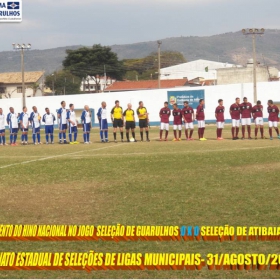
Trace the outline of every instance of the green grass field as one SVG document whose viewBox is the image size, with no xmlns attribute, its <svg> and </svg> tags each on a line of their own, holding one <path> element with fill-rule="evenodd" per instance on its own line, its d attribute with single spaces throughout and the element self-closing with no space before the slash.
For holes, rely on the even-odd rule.
<svg viewBox="0 0 280 280">
<path fill-rule="evenodd" d="M 279 200 L 280 194 L 279 182 L 280 178 L 280 140 L 256 140 L 232 141 L 229 126 L 224 130 L 225 141 L 215 141 L 215 126 L 207 126 L 205 135 L 209 141 L 158 142 L 158 128 L 153 127 L 150 133 L 151 143 L 99 143 L 99 135 L 97 130 L 93 131 L 91 139 L 94 143 L 90 145 L 51 145 L 7 147 L 0 147 L 0 172 L 1 176 L 0 197 L 0 215 L 2 224 L 99 224 L 110 225 L 119 223 L 125 225 L 193 225 L 272 226 L 279 226 L 280 216 Z M 2 242 L 1 251 L 42 251 L 46 252 L 67 251 L 86 252 L 90 250 L 101 252 L 144 252 L 220 253 L 280 253 L 280 245 L 276 242 L 121 242 Z M 82 271 L 0 271 L 0 278 L 230 278 L 280 278 L 280 271 L 209 271 L 205 268 L 201 271 L 93 271 L 89 273 Z M 78 140 L 83 141 L 81 132 Z M 112 140 L 112 131 L 108 134 Z"/>
</svg>

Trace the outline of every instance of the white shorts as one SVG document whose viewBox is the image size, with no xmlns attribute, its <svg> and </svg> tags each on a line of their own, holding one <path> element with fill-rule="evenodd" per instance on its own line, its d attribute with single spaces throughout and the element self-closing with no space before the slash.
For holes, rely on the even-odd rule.
<svg viewBox="0 0 280 280">
<path fill-rule="evenodd" d="M 194 129 L 194 127 L 193 122 L 189 123 L 185 123 L 185 129 Z"/>
<path fill-rule="evenodd" d="M 173 130 L 178 130 L 176 129 L 181 130 L 182 130 L 182 125 L 173 125 Z"/>
<path fill-rule="evenodd" d="M 263 118 L 261 117 L 257 117 L 255 120 L 255 125 L 261 125 L 261 127 L 264 123 Z"/>
<path fill-rule="evenodd" d="M 217 128 L 219 129 L 223 129 L 224 127 L 224 122 L 217 122 Z"/>
<path fill-rule="evenodd" d="M 160 128 L 160 130 L 164 130 L 169 131 L 169 123 L 161 123 Z"/>
<path fill-rule="evenodd" d="M 239 127 L 240 125 L 240 120 L 234 119 L 232 119 L 232 127 Z"/>
<path fill-rule="evenodd" d="M 205 128 L 205 121 L 203 120 L 198 120 L 198 128 Z"/>
<path fill-rule="evenodd" d="M 251 118 L 242 118 L 241 121 L 242 126 L 247 125 L 251 125 Z"/>
<path fill-rule="evenodd" d="M 269 126 L 270 128 L 274 127 L 277 128 L 278 126 L 278 122 L 276 121 L 269 121 Z"/>
</svg>

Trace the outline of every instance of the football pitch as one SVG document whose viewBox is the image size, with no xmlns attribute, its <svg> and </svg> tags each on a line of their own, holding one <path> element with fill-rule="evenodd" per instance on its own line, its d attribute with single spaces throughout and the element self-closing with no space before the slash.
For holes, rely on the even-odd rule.
<svg viewBox="0 0 280 280">
<path fill-rule="evenodd" d="M 159 128 L 153 127 L 150 131 L 151 142 L 125 143 L 100 143 L 98 129 L 93 129 L 91 136 L 92 145 L 35 145 L 11 147 L 0 147 L 0 172 L 1 176 L 0 193 L 0 215 L 2 224 L 43 224 L 142 225 L 241 226 L 279 226 L 280 209 L 279 204 L 280 190 L 279 186 L 280 174 L 280 141 L 275 137 L 273 141 L 267 139 L 231 141 L 230 126 L 226 126 L 223 133 L 224 141 L 216 141 L 216 126 L 210 125 L 206 127 L 205 136 L 209 141 L 201 142 L 197 140 L 197 128 L 194 133 L 195 141 L 165 142 L 158 142 Z M 87 252 L 92 249 L 97 252 L 184 253 L 266 253 L 280 253 L 278 242 L 195 242 L 150 241 L 126 242 L 90 242 L 2 242 L 1 251 L 50 252 Z M 279 278 L 279 271 L 210 271 L 204 268 L 200 271 L 147 271 L 79 271 L 0 271 L 0 278 Z M 109 130 L 109 140 L 112 140 L 112 129 Z M 80 131 L 78 140 L 82 142 L 82 135 Z M 173 135 L 172 129 L 169 134 L 170 141 Z M 264 133 L 268 137 L 267 124 Z M 139 139 L 138 128 L 135 136 Z M 42 129 L 42 141 L 44 136 Z"/>
</svg>

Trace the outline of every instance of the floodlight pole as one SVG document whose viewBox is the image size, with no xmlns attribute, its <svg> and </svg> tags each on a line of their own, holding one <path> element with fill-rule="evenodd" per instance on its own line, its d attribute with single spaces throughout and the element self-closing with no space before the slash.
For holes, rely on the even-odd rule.
<svg viewBox="0 0 280 280">
<path fill-rule="evenodd" d="M 158 45 L 158 87 L 160 90 L 161 86 L 161 79 L 160 81 L 161 75 L 160 71 L 161 69 L 161 51 L 160 46 L 161 48 L 162 41 L 159 40 L 157 41 Z"/>
<path fill-rule="evenodd" d="M 25 74 L 24 61 L 24 50 L 30 50 L 31 48 L 31 44 L 26 44 L 28 45 L 22 44 L 23 45 L 13 43 L 13 49 L 16 50 L 20 50 L 21 52 L 21 65 L 22 83 L 22 106 L 25 107 L 26 105 L 26 94 L 24 74 Z"/>
<path fill-rule="evenodd" d="M 25 87 L 24 72 L 24 50 L 22 47 L 21 52 L 21 64 L 22 80 L 22 95 L 23 97 L 22 104 L 24 108 L 26 105 Z"/>
<path fill-rule="evenodd" d="M 256 70 L 257 72 L 257 67 L 256 50 L 256 36 L 254 33 L 252 36 L 253 52 L 253 84 L 254 100 L 255 105 L 257 101 L 257 75 Z"/>
<path fill-rule="evenodd" d="M 254 99 L 254 103 L 258 102 L 257 101 L 257 67 L 256 48 L 256 35 L 263 35 L 265 31 L 265 29 L 249 28 L 251 29 L 242 29 L 243 36 L 244 35 L 252 35 L 253 53 L 253 87 Z"/>
</svg>

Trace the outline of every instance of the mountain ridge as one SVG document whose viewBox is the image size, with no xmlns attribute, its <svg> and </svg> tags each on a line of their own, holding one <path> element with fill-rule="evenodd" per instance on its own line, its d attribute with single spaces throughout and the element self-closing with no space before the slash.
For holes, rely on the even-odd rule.
<svg viewBox="0 0 280 280">
<path fill-rule="evenodd" d="M 187 61 L 202 59 L 225 62 L 244 65 L 248 59 L 252 57 L 252 41 L 250 36 L 244 36 L 241 31 L 207 36 L 191 36 L 171 37 L 162 39 L 161 51 L 177 51 L 183 54 Z M 35 49 L 25 52 L 25 71 L 35 71 L 44 70 L 48 74 L 53 72 L 62 68 L 62 62 L 65 57 L 67 49 L 77 49 L 84 46 L 80 45 L 74 45 L 72 46 L 60 47 L 42 50 Z M 257 49 L 257 60 L 270 66 L 274 66 L 280 69 L 280 30 L 274 29 L 268 29 L 262 37 L 258 36 L 256 41 Z M 141 58 L 146 56 L 153 52 L 157 52 L 157 40 L 153 41 L 141 42 L 136 43 L 119 45 L 115 44 L 110 46 L 120 59 Z M 20 52 L 14 51 L 2 51 L 0 54 L 0 72 L 17 72 L 21 70 L 20 61 Z"/>
</svg>

